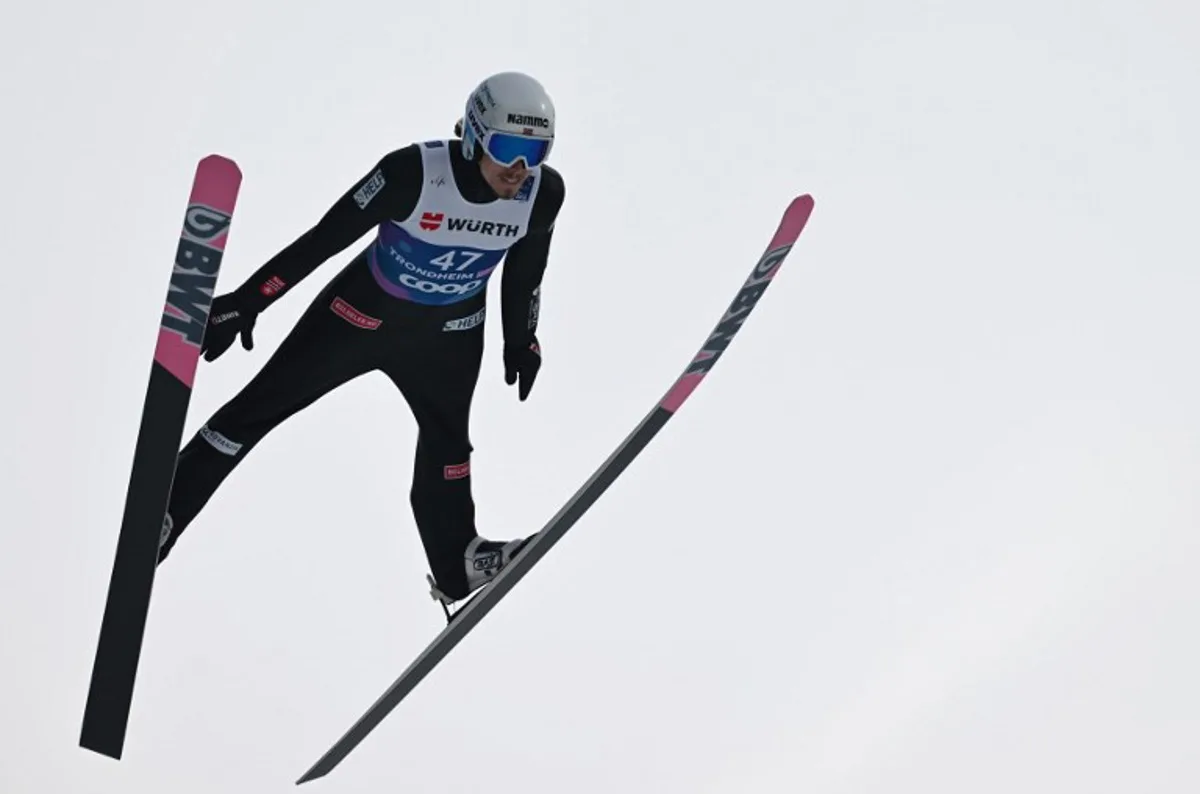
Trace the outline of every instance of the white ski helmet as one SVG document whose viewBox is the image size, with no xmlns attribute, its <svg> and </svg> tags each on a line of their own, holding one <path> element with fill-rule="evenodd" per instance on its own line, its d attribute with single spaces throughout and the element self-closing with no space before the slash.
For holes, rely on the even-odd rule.
<svg viewBox="0 0 1200 794">
<path fill-rule="evenodd" d="M 510 166 L 521 160 L 531 169 L 545 162 L 553 145 L 555 130 L 555 112 L 553 103 L 543 87 L 537 80 L 521 72 L 503 72 L 487 78 L 476 87 L 467 100 L 463 119 L 456 126 L 456 132 L 462 136 L 462 153 L 467 160 L 474 160 L 481 151 L 501 165 Z"/>
</svg>

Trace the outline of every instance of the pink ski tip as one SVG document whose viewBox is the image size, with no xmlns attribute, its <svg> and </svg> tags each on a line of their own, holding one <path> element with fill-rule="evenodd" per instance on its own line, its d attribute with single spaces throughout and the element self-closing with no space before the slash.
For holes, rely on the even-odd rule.
<svg viewBox="0 0 1200 794">
<path fill-rule="evenodd" d="M 783 219 L 769 245 L 768 250 L 773 249 L 785 244 L 793 243 L 799 236 L 807 222 L 815 204 L 813 197 L 809 194 L 803 194 L 793 199 L 784 213 Z"/>
<path fill-rule="evenodd" d="M 201 159 L 200 163 L 206 170 L 211 169 L 214 176 L 219 176 L 240 182 L 243 176 L 240 168 L 234 160 L 219 154 L 213 153 Z"/>
<path fill-rule="evenodd" d="M 232 159 L 216 154 L 210 154 L 199 161 L 188 204 L 201 204 L 228 214 L 233 212 L 243 176 L 239 167 Z"/>
</svg>

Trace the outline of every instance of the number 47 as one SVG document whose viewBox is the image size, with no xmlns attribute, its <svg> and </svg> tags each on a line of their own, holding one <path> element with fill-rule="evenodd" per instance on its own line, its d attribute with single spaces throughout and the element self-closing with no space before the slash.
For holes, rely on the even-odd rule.
<svg viewBox="0 0 1200 794">
<path fill-rule="evenodd" d="M 439 266 L 445 272 L 452 268 L 458 271 L 463 271 L 470 267 L 475 261 L 483 255 L 482 252 L 461 251 L 451 250 L 442 255 L 435 258 L 430 261 L 431 264 Z M 456 266 L 455 256 L 460 253 L 465 257 L 465 261 Z"/>
</svg>

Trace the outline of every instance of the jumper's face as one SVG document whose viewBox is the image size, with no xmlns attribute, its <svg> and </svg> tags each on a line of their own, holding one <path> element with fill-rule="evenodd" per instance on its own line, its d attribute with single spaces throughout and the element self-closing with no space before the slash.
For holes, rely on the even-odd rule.
<svg viewBox="0 0 1200 794">
<path fill-rule="evenodd" d="M 529 173 L 523 160 L 519 160 L 512 166 L 502 166 L 486 155 L 480 160 L 480 167 L 483 178 L 499 197 L 505 199 L 511 199 L 518 193 L 522 184 Z"/>
</svg>

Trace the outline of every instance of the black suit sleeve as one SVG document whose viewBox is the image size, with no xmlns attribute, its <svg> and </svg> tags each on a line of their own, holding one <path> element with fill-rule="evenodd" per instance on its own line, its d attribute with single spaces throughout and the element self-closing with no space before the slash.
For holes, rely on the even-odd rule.
<svg viewBox="0 0 1200 794">
<path fill-rule="evenodd" d="M 547 263 L 555 223 L 565 199 L 565 184 L 560 174 L 550 166 L 542 165 L 543 180 L 531 211 L 529 232 L 507 252 L 502 276 L 501 293 L 501 311 L 505 346 L 527 346 L 533 339 L 537 328 L 540 309 L 540 288 Z"/>
<path fill-rule="evenodd" d="M 242 304 L 255 311 L 263 311 L 330 258 L 344 250 L 379 224 L 390 218 L 405 218 L 413 211 L 419 198 L 423 176 L 422 160 L 418 146 L 414 144 L 389 153 L 340 197 L 316 224 L 264 264 L 235 291 Z"/>
</svg>

